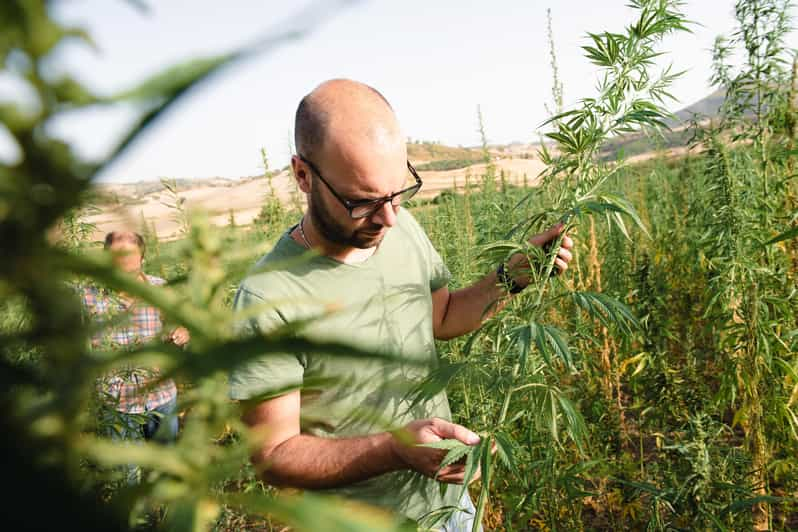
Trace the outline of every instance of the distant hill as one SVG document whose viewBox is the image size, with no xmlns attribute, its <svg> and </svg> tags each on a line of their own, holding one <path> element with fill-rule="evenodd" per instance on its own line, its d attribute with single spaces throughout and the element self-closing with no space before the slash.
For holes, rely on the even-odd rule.
<svg viewBox="0 0 798 532">
<path fill-rule="evenodd" d="M 420 141 L 412 141 L 407 143 L 408 157 L 418 171 L 445 171 L 461 169 L 485 162 L 485 155 L 482 147 L 457 147 L 445 146 L 438 142 Z M 487 145 L 488 157 L 495 159 L 517 158 L 524 159 L 533 159 L 537 158 L 538 143 L 523 143 L 515 141 L 509 144 L 499 145 Z"/>
<path fill-rule="evenodd" d="M 484 156 L 481 148 L 447 146 L 438 142 L 414 140 L 407 143 L 408 156 L 418 171 L 444 171 L 460 169 L 484 162 Z M 131 183 L 101 183 L 96 186 L 96 203 L 103 205 L 125 204 L 129 205 L 141 202 L 144 198 L 164 191 L 164 187 L 160 180 L 148 180 Z M 231 187 L 250 180 L 263 179 L 263 175 L 236 178 L 190 178 L 170 180 L 176 183 L 178 191 L 185 191 L 198 188 L 219 187 Z M 534 158 L 536 147 L 532 145 L 515 143 L 505 146 L 489 146 L 489 153 L 495 157 L 507 157 Z M 274 173 L 275 177 L 288 171 L 288 167 Z"/>
<path fill-rule="evenodd" d="M 678 126 L 690 121 L 696 114 L 708 118 L 713 118 L 717 116 L 725 98 L 725 90 L 719 89 L 709 95 L 694 103 L 675 113 L 676 119 L 669 122 L 670 127 Z"/>
<path fill-rule="evenodd" d="M 262 176 L 234 179 L 218 178 L 177 180 L 177 194 L 185 200 L 184 207 L 188 210 L 202 210 L 210 216 L 210 222 L 221 227 L 234 221 L 236 225 L 249 225 L 256 219 L 270 190 L 282 202 L 288 205 L 304 202 L 304 197 L 298 190 L 290 171 L 284 169 L 272 176 L 271 182 Z M 83 220 L 96 226 L 91 238 L 100 241 L 106 232 L 123 228 L 153 231 L 160 237 L 168 239 L 177 237 L 179 228 L 174 211 L 167 205 L 173 202 L 173 196 L 164 193 L 164 187 L 160 181 L 151 180 L 127 184 L 99 184 L 96 189 L 96 199 L 92 202 L 99 210 L 87 214 Z M 425 185 L 419 194 L 419 198 L 433 198 L 445 190 L 461 189 L 469 178 L 474 179 L 487 171 L 481 148 L 450 147 L 429 141 L 408 144 L 409 156 L 418 169 Z M 502 175 L 508 183 L 533 185 L 545 166 L 535 155 L 536 145 L 516 143 L 506 146 L 490 146 L 488 150 L 497 175 Z"/>
<path fill-rule="evenodd" d="M 613 139 L 606 143 L 601 153 L 602 159 L 607 160 L 617 159 L 621 154 L 626 158 L 661 149 L 669 149 L 685 146 L 693 135 L 688 126 L 693 118 L 704 119 L 711 119 L 717 117 L 721 106 L 725 98 L 725 90 L 718 89 L 707 96 L 688 106 L 674 113 L 674 117 L 665 121 L 670 130 L 663 131 L 661 136 L 656 137 L 641 133 L 631 133 Z"/>
<path fill-rule="evenodd" d="M 416 163 L 421 164 L 433 161 L 462 159 L 463 160 L 472 160 L 476 161 L 481 160 L 482 156 L 481 150 L 476 148 L 446 146 L 438 142 L 422 141 L 417 140 L 408 142 L 407 146 L 408 154 L 408 158 Z"/>
<path fill-rule="evenodd" d="M 160 237 L 174 238 L 176 228 L 172 213 L 165 205 L 170 199 L 159 179 L 125 184 L 100 184 L 95 187 L 96 199 L 94 203 L 101 211 L 86 218 L 97 227 L 97 238 L 101 238 L 105 231 L 121 227 L 137 227 L 144 221 L 153 226 Z M 176 179 L 179 195 L 186 199 L 188 208 L 200 208 L 211 214 L 213 223 L 224 225 L 235 216 L 236 223 L 249 224 L 257 216 L 268 189 L 268 181 L 262 175 L 238 178 Z M 481 175 L 485 170 L 485 155 L 481 147 L 454 147 L 435 142 L 414 140 L 407 143 L 408 156 L 424 179 L 423 197 L 433 197 L 444 190 L 462 187 L 467 175 Z M 719 90 L 675 113 L 675 117 L 668 122 L 670 129 L 657 139 L 637 132 L 608 141 L 601 154 L 604 160 L 613 160 L 622 153 L 625 158 L 642 161 L 661 148 L 674 153 L 682 152 L 692 133 L 688 126 L 695 115 L 707 118 L 715 118 L 723 101 L 723 91 Z M 533 184 L 545 167 L 536 154 L 540 144 L 515 142 L 507 145 L 488 145 L 488 153 L 497 170 L 506 174 L 509 182 Z M 285 203 L 301 201 L 288 167 L 273 174 L 273 191 Z"/>
<path fill-rule="evenodd" d="M 96 197 L 94 201 L 98 204 L 133 204 L 145 197 L 166 190 L 161 180 L 147 180 L 130 183 L 99 183 L 95 185 Z M 218 177 L 210 178 L 180 178 L 168 181 L 175 184 L 178 191 L 184 191 L 199 187 L 230 187 L 249 180 L 262 178 L 264 176 L 252 176 L 234 179 Z"/>
<path fill-rule="evenodd" d="M 483 155 L 481 149 L 445 146 L 438 142 L 420 141 L 409 141 L 407 145 L 408 156 L 417 170 L 422 171 L 433 170 L 431 171 L 450 170 L 464 168 L 477 163 L 483 160 Z"/>
</svg>

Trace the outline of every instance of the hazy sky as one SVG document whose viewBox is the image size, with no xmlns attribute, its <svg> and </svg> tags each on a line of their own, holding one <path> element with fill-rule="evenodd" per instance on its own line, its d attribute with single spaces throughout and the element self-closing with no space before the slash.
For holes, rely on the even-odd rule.
<svg viewBox="0 0 798 532">
<path fill-rule="evenodd" d="M 260 174 L 260 147 L 266 147 L 274 167 L 287 164 L 294 111 L 300 98 L 323 80 L 334 77 L 350 77 L 374 85 L 392 102 L 407 136 L 455 145 L 477 145 L 476 106 L 481 105 L 489 141 L 499 143 L 537 140 L 536 128 L 547 117 L 543 104 L 551 101 L 551 74 L 546 33 L 546 9 L 551 7 L 560 74 L 564 85 L 566 105 L 594 92 L 597 69 L 582 56 L 586 31 L 620 30 L 633 19 L 625 0 L 491 0 L 361 1 L 348 6 L 327 2 L 327 19 L 301 40 L 288 42 L 262 55 L 239 64 L 192 93 L 103 175 L 102 180 L 122 182 L 170 177 L 235 177 Z M 142 13 L 126 1 L 73 0 L 60 3 L 57 12 L 61 19 L 87 27 L 97 44 L 97 52 L 78 44 L 65 47 L 54 62 L 103 94 L 126 88 L 150 74 L 183 59 L 227 50 L 263 35 L 311 23 L 319 2 L 255 0 L 150 0 L 148 13 Z M 668 39 L 663 48 L 671 52 L 660 62 L 689 70 L 671 91 L 680 101 L 671 106 L 675 111 L 709 94 L 710 48 L 716 35 L 733 29 L 733 0 L 689 0 L 683 8 L 689 19 L 698 22 L 691 33 Z M 80 112 L 53 124 L 52 131 L 69 140 L 88 158 L 98 157 L 112 145 L 120 126 L 130 122 L 130 110 Z M 0 78 L 0 100 L 19 89 Z M 0 136 L 0 157 L 9 157 L 13 151 Z M 794 33 L 788 44 L 798 47 Z"/>
</svg>

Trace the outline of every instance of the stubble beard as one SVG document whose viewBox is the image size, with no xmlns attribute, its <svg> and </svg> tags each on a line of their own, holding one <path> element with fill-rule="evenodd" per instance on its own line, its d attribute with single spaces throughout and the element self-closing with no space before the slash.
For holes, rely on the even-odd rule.
<svg viewBox="0 0 798 532">
<path fill-rule="evenodd" d="M 362 249 L 368 249 L 379 245 L 384 237 L 384 233 L 377 236 L 370 236 L 363 233 L 370 231 L 379 231 L 383 226 L 371 224 L 363 228 L 350 230 L 339 223 L 329 211 L 318 191 L 320 187 L 314 186 L 311 190 L 309 206 L 313 222 L 315 227 L 327 241 L 340 246 Z"/>
</svg>

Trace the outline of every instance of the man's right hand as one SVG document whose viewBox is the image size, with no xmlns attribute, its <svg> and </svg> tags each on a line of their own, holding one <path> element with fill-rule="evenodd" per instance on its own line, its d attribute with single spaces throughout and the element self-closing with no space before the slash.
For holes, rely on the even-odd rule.
<svg viewBox="0 0 798 532">
<path fill-rule="evenodd" d="M 400 430 L 392 433 L 392 445 L 394 453 L 410 468 L 430 477 L 446 483 L 462 484 L 465 476 L 465 465 L 461 463 L 454 463 L 438 471 L 440 463 L 447 453 L 445 450 L 426 447 L 419 445 L 437 442 L 446 439 L 455 439 L 467 445 L 477 445 L 480 441 L 480 437 L 465 427 L 437 418 L 413 421 Z M 479 468 L 471 481 L 479 478 Z"/>
</svg>

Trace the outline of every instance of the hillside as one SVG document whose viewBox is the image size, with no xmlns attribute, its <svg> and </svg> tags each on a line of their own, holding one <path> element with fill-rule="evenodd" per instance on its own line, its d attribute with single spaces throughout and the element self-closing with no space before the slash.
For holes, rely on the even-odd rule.
<svg viewBox="0 0 798 532">
<path fill-rule="evenodd" d="M 601 153 L 602 159 L 607 160 L 617 159 L 621 155 L 628 158 L 659 150 L 669 150 L 686 146 L 692 134 L 689 129 L 690 122 L 695 119 L 701 121 L 711 119 L 716 117 L 724 100 L 725 92 L 720 89 L 674 113 L 673 117 L 665 122 L 671 130 L 664 130 L 660 136 L 652 136 L 641 133 L 631 133 L 612 140 L 605 145 Z"/>
<path fill-rule="evenodd" d="M 97 186 L 99 213 L 85 217 L 86 221 L 97 226 L 93 238 L 100 239 L 108 231 L 124 227 L 141 228 L 143 222 L 154 228 L 161 239 L 175 237 L 178 226 L 173 211 L 166 205 L 172 201 L 160 181 L 145 181 L 130 184 L 102 184 Z M 188 209 L 200 209 L 210 214 L 213 223 L 226 226 L 232 218 L 236 224 L 250 224 L 257 216 L 267 194 L 268 182 L 264 176 L 252 176 L 237 179 L 221 178 L 176 180 L 177 190 Z M 466 174 L 481 175 L 485 170 L 484 154 L 482 148 L 446 146 L 438 142 L 416 141 L 407 142 L 408 156 L 418 170 L 424 182 L 420 197 L 433 197 L 444 190 L 463 186 Z M 723 99 L 722 91 L 717 91 L 675 113 L 670 130 L 655 138 L 639 133 L 629 134 L 610 141 L 601 152 L 602 159 L 611 160 L 621 155 L 633 161 L 645 160 L 660 150 L 682 153 L 691 133 L 688 128 L 689 121 L 696 115 L 715 117 Z M 493 145 L 488 147 L 489 154 L 499 173 L 504 172 L 509 183 L 521 183 L 525 177 L 532 184 L 545 167 L 537 156 L 537 144 L 512 143 L 508 145 Z M 273 175 L 272 182 L 276 196 L 285 203 L 303 201 L 287 168 Z"/>
<path fill-rule="evenodd" d="M 422 141 L 416 140 L 407 143 L 408 157 L 413 162 L 415 166 L 421 166 L 430 162 L 446 160 L 466 160 L 477 161 L 482 159 L 482 150 L 475 148 L 453 147 L 444 145 L 439 142 Z"/>
<path fill-rule="evenodd" d="M 720 108 L 725 98 L 725 93 L 722 89 L 718 89 L 709 95 L 694 103 L 675 113 L 676 120 L 670 121 L 669 126 L 674 127 L 681 126 L 688 122 L 696 115 L 708 118 L 713 118 L 717 116 Z"/>
<path fill-rule="evenodd" d="M 160 238 L 175 238 L 179 225 L 174 219 L 174 211 L 167 206 L 174 200 L 159 181 L 150 181 L 131 184 L 98 184 L 100 201 L 96 203 L 100 212 L 85 217 L 84 221 L 96 225 L 93 238 L 99 240 L 110 230 L 125 228 L 141 229 L 143 222 L 154 228 Z M 185 208 L 202 210 L 210 214 L 212 223 L 222 226 L 230 223 L 231 215 L 237 225 L 251 224 L 259 213 L 269 190 L 268 180 L 263 176 L 238 179 L 216 178 L 178 181 L 177 192 L 185 200 Z M 446 147 L 437 143 L 409 144 L 412 162 L 421 161 L 418 165 L 420 177 L 425 182 L 418 197 L 427 198 L 434 197 L 443 190 L 463 186 L 467 172 L 476 177 L 485 172 L 482 150 Z M 525 178 L 532 184 L 545 166 L 533 154 L 536 147 L 516 145 L 513 149 L 490 149 L 497 172 L 504 172 L 509 183 L 522 183 Z M 295 183 L 289 171 L 284 170 L 271 177 L 275 195 L 286 204 L 305 200 L 295 187 Z M 440 161 L 465 161 L 465 164 L 459 164 L 452 168 L 437 169 L 428 165 Z"/>
</svg>

